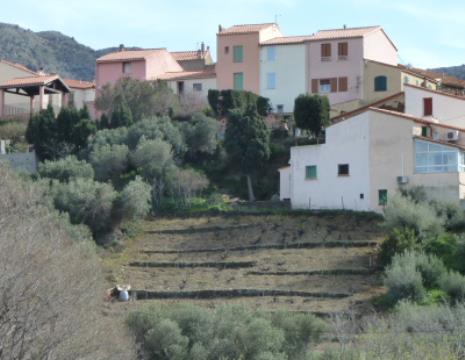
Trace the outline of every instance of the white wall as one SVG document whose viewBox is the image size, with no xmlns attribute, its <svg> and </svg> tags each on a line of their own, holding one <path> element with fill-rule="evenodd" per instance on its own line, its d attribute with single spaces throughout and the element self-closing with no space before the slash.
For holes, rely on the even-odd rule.
<svg viewBox="0 0 465 360">
<path fill-rule="evenodd" d="M 398 56 L 397 51 L 383 32 L 384 31 L 379 30 L 366 35 L 364 38 L 364 58 L 366 59 L 378 61 L 396 66 L 397 66 L 398 62 Z"/>
<path fill-rule="evenodd" d="M 290 166 L 285 168 L 283 168 L 279 169 L 280 175 L 280 200 L 282 201 L 288 199 L 290 199 L 291 195 L 291 175 L 292 175 Z"/>
<path fill-rule="evenodd" d="M 369 210 L 370 200 L 369 155 L 369 116 L 365 113 L 327 128 L 326 144 L 319 145 L 299 146 L 291 148 L 291 158 L 290 162 L 292 174 L 291 195 L 291 203 L 293 208 L 339 209 L 341 208 L 357 210 Z M 317 180 L 305 180 L 305 168 L 309 165 L 317 165 Z M 338 176 L 338 164 L 349 164 L 349 176 Z M 360 199 L 360 194 L 364 194 L 364 198 Z"/>
<path fill-rule="evenodd" d="M 184 94 L 189 95 L 195 94 L 197 96 L 203 101 L 206 101 L 208 104 L 208 89 L 217 89 L 217 83 L 216 78 L 207 78 L 205 79 L 199 79 L 177 80 L 168 80 L 167 82 L 168 84 L 175 94 L 178 94 L 177 89 L 177 84 L 180 80 L 184 82 Z M 194 83 L 202 83 L 202 91 L 194 91 L 193 88 Z"/>
<path fill-rule="evenodd" d="M 291 45 L 276 45 L 262 46 L 260 50 L 260 95 L 269 98 L 273 107 L 273 111 L 277 112 L 277 105 L 283 105 L 283 112 L 293 112 L 295 99 L 298 95 L 307 93 L 306 58 L 306 44 L 293 44 Z M 276 73 L 276 89 L 267 89 L 267 73 Z M 274 47 L 276 52 L 275 61 L 268 61 L 267 52 L 269 47 Z"/>
<path fill-rule="evenodd" d="M 452 95 L 451 96 L 421 88 L 414 87 L 406 85 L 404 86 L 405 96 L 405 113 L 418 117 L 424 117 L 423 108 L 423 98 L 433 98 L 433 118 L 438 120 L 441 123 L 465 128 L 465 99 L 461 99 Z M 431 119 L 431 116 L 426 118 Z"/>
<path fill-rule="evenodd" d="M 71 88 L 71 92 L 73 95 L 73 99 L 74 105 L 76 109 L 80 109 L 84 107 L 84 104 L 95 101 L 95 89 L 77 89 Z"/>
</svg>

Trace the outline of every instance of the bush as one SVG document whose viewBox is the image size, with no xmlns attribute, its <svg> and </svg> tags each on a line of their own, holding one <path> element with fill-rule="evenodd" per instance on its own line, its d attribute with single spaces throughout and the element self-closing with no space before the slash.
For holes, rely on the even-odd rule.
<svg viewBox="0 0 465 360">
<path fill-rule="evenodd" d="M 127 144 L 128 140 L 128 129 L 125 127 L 120 127 L 115 129 L 107 129 L 99 130 L 92 139 L 89 144 L 89 150 L 94 150 L 106 145 L 122 145 Z"/>
<path fill-rule="evenodd" d="M 381 264 L 385 266 L 389 264 L 394 256 L 397 254 L 401 254 L 405 251 L 422 251 L 422 245 L 416 234 L 415 230 L 407 228 L 397 229 L 399 228 L 394 228 L 383 242 L 380 250 L 379 257 Z"/>
<path fill-rule="evenodd" d="M 218 146 L 219 138 L 218 140 L 219 122 L 216 120 L 208 117 L 200 113 L 193 114 L 193 116 L 191 121 L 183 123 L 182 129 L 190 158 L 197 159 L 201 155 L 210 155 L 214 153 Z"/>
<path fill-rule="evenodd" d="M 129 159 L 129 148 L 125 145 L 104 145 L 93 150 L 88 158 L 95 171 L 96 179 L 100 181 L 106 181 L 110 180 L 117 184 L 122 174 L 127 170 Z"/>
<path fill-rule="evenodd" d="M 318 342 L 325 327 L 323 322 L 308 314 L 268 313 L 253 311 L 243 307 L 219 307 L 213 310 L 207 310 L 191 305 L 161 305 L 147 307 L 137 311 L 130 313 L 127 321 L 130 328 L 136 336 L 136 340 L 149 355 L 157 359 L 177 359 L 181 360 L 194 359 L 271 359 L 275 360 L 304 359 L 305 354 L 313 342 Z"/>
<path fill-rule="evenodd" d="M 439 281 L 441 289 L 447 293 L 450 298 L 453 302 L 461 302 L 465 300 L 465 277 L 459 273 L 451 271 L 451 272 L 444 274 Z"/>
<path fill-rule="evenodd" d="M 456 235 L 447 233 L 428 241 L 426 245 L 426 251 L 437 256 L 443 261 L 447 268 L 460 272 L 465 275 L 465 263 L 463 260 L 465 257 L 465 240 Z"/>
<path fill-rule="evenodd" d="M 422 240 L 428 237 L 435 237 L 444 232 L 444 218 L 440 217 L 431 206 L 425 203 L 416 203 L 410 199 L 399 195 L 395 195 L 390 200 L 385 209 L 385 220 L 384 227 L 389 230 L 396 229 L 402 229 L 406 228 L 414 230 L 416 235 Z"/>
<path fill-rule="evenodd" d="M 144 218 L 150 212 L 151 206 L 151 186 L 142 181 L 141 177 L 136 177 L 136 179 L 130 182 L 122 191 L 119 195 L 116 211 L 119 215 L 119 218 L 132 220 Z"/>
<path fill-rule="evenodd" d="M 0 139 L 5 140 L 10 140 L 14 144 L 22 142 L 25 140 L 25 135 L 27 127 L 26 123 L 22 121 L 15 121 L 4 121 L 0 122 Z"/>
<path fill-rule="evenodd" d="M 112 229 L 112 215 L 113 205 L 117 195 L 112 186 L 108 184 L 94 181 L 90 179 L 77 178 L 71 180 L 67 183 L 61 183 L 55 182 L 51 184 L 50 193 L 54 201 L 54 204 L 57 209 L 68 213 L 73 224 L 86 224 L 92 231 L 95 236 L 102 235 L 108 232 Z"/>
<path fill-rule="evenodd" d="M 61 182 L 66 182 L 71 179 L 78 178 L 83 178 L 94 179 L 94 171 L 91 165 L 84 161 L 79 160 L 74 156 L 72 155 L 59 160 L 53 161 L 46 160 L 45 162 L 39 164 L 38 170 L 39 176 L 46 178 L 55 179 Z"/>
<path fill-rule="evenodd" d="M 404 253 L 406 254 L 395 255 L 391 264 L 386 269 L 385 274 L 384 285 L 388 288 L 388 292 L 386 296 L 389 302 L 393 304 L 398 302 L 401 300 L 411 300 L 417 302 L 419 302 L 423 300 L 425 296 L 425 290 L 421 273 L 417 269 L 414 253 Z"/>
<path fill-rule="evenodd" d="M 136 168 L 139 174 L 148 182 L 152 184 L 156 179 L 161 177 L 165 172 L 167 167 L 172 164 L 173 158 L 172 148 L 170 144 L 160 139 L 150 140 L 142 139 L 136 149 L 131 155 L 130 157 L 132 165 Z"/>
<path fill-rule="evenodd" d="M 424 287 L 428 289 L 438 288 L 440 284 L 440 280 L 443 275 L 447 273 L 447 269 L 442 261 L 435 256 L 429 255 L 422 253 L 420 254 L 416 254 L 415 259 L 416 264 L 416 268 L 421 274 Z"/>
</svg>

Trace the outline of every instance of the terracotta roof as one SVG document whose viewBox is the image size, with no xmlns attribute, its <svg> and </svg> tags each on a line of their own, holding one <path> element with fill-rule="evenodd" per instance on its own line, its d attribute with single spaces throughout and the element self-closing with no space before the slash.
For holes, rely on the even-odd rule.
<svg viewBox="0 0 465 360">
<path fill-rule="evenodd" d="M 70 88 L 79 89 L 88 89 L 95 88 L 95 83 L 86 81 L 70 79 L 63 79 L 64 83 Z"/>
<path fill-rule="evenodd" d="M 228 28 L 223 28 L 219 31 L 218 35 L 238 34 L 245 33 L 251 33 L 258 32 L 269 27 L 273 26 L 277 26 L 277 24 L 273 23 L 264 23 L 260 24 L 246 24 L 234 25 Z"/>
<path fill-rule="evenodd" d="M 434 93 L 440 95 L 451 97 L 460 100 L 465 101 L 465 96 L 462 96 L 449 93 L 444 91 L 436 90 L 431 89 L 418 86 L 410 84 L 404 84 L 405 86 L 422 90 L 427 92 Z"/>
<path fill-rule="evenodd" d="M 216 78 L 215 66 L 207 66 L 204 70 L 198 71 L 192 71 L 172 72 L 168 72 L 158 77 L 163 80 L 180 80 L 199 79 Z"/>
<path fill-rule="evenodd" d="M 425 72 L 439 81 L 443 84 L 450 87 L 454 87 L 462 89 L 465 89 L 465 80 L 460 79 L 453 76 L 442 73 L 426 70 Z"/>
<path fill-rule="evenodd" d="M 42 76 L 37 76 L 20 78 L 16 78 L 8 80 L 0 84 L 0 88 L 25 87 L 23 86 L 42 86 L 47 84 L 55 80 L 59 79 L 59 75 L 48 75 Z"/>
<path fill-rule="evenodd" d="M 177 61 L 182 61 L 195 60 L 202 59 L 207 55 L 208 51 L 195 50 L 193 51 L 186 51 L 170 52 L 170 53 L 174 58 Z"/>
<path fill-rule="evenodd" d="M 134 60 L 142 60 L 147 58 L 158 54 L 162 52 L 166 52 L 166 48 L 160 48 L 158 49 L 135 50 L 127 51 L 119 51 L 110 53 L 105 55 L 101 57 L 96 60 L 98 62 L 125 61 Z"/>
<path fill-rule="evenodd" d="M 299 44 L 312 39 L 312 35 L 308 35 L 304 36 L 294 36 L 278 37 L 261 42 L 261 45 L 278 45 L 295 44 Z"/>
<path fill-rule="evenodd" d="M 321 30 L 317 32 L 317 33 L 313 35 L 312 40 L 325 40 L 347 38 L 351 38 L 362 37 L 367 34 L 382 28 L 379 26 L 368 26 L 366 27 L 361 27 L 347 28 L 335 29 Z"/>
<path fill-rule="evenodd" d="M 335 123 L 345 120 L 345 118 L 349 118 L 364 112 L 370 108 L 375 107 L 376 107 L 383 104 L 388 101 L 395 99 L 398 97 L 402 96 L 405 94 L 403 92 L 399 92 L 371 103 L 367 105 L 346 113 L 341 114 L 332 118 L 331 120 L 334 124 Z"/>
<path fill-rule="evenodd" d="M 0 59 L 0 63 L 4 63 L 5 64 L 16 68 L 19 70 L 21 70 L 29 73 L 35 75 L 39 74 L 38 73 L 32 70 L 21 64 L 15 63 L 2 59 Z"/>
</svg>

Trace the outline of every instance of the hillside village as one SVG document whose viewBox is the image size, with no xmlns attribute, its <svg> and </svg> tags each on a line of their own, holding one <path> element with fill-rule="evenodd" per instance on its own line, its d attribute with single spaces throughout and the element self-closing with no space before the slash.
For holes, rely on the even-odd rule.
<svg viewBox="0 0 465 360">
<path fill-rule="evenodd" d="M 398 63 L 400 50 L 381 26 L 346 27 L 316 31 L 307 35 L 285 35 L 277 23 L 218 26 L 216 54 L 203 41 L 197 50 L 171 51 L 165 48 L 127 49 L 123 46 L 96 59 L 94 81 L 76 80 L 0 59 L 0 201 L 0 223 L 5 230 L 0 238 L 0 263 L 8 264 L 0 279 L 0 340 L 0 353 L 16 354 L 16 358 L 64 358 L 301 360 L 320 359 L 462 359 L 465 289 L 465 80 Z M 10 331 L 24 328 L 21 342 Z M 29 314 L 38 319 L 30 326 Z M 72 341 L 60 340 L 62 332 Z"/>
</svg>

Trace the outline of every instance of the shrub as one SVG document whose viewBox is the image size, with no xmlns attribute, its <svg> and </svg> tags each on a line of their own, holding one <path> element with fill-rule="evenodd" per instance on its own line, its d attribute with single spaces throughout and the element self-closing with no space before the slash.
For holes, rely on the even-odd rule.
<svg viewBox="0 0 465 360">
<path fill-rule="evenodd" d="M 422 301 L 425 296 L 425 291 L 421 274 L 416 268 L 415 255 L 412 253 L 401 254 L 395 255 L 391 264 L 386 268 L 384 283 L 388 289 L 387 298 L 393 304 L 402 300 Z"/>
<path fill-rule="evenodd" d="M 120 145 L 127 144 L 128 140 L 128 129 L 125 127 L 120 127 L 115 129 L 107 129 L 99 130 L 92 139 L 89 144 L 89 149 L 94 150 L 105 145 Z"/>
<path fill-rule="evenodd" d="M 459 273 L 451 271 L 451 272 L 444 274 L 439 281 L 441 289 L 447 293 L 450 298 L 453 302 L 461 302 L 465 300 L 465 277 Z"/>
<path fill-rule="evenodd" d="M 208 117 L 200 113 L 193 114 L 193 116 L 191 121 L 183 123 L 182 129 L 187 147 L 190 157 L 194 159 L 200 155 L 205 154 L 212 155 L 216 150 L 219 142 L 218 133 L 220 125 L 216 120 Z"/>
<path fill-rule="evenodd" d="M 435 212 L 434 208 L 425 203 L 416 203 L 410 199 L 399 195 L 395 195 L 390 200 L 385 209 L 385 228 L 389 230 L 406 228 L 414 230 L 416 235 L 421 239 L 424 239 L 429 236 L 434 237 L 440 235 L 444 230 L 444 219 Z"/>
<path fill-rule="evenodd" d="M 38 172 L 41 177 L 55 179 L 61 182 L 66 182 L 71 179 L 78 178 L 84 178 L 93 179 L 94 175 L 94 171 L 91 165 L 84 161 L 79 160 L 74 156 L 71 155 L 65 158 L 59 160 L 53 161 L 46 160 L 45 162 L 39 164 Z"/>
<path fill-rule="evenodd" d="M 137 168 L 139 174 L 143 176 L 144 179 L 150 183 L 153 183 L 155 179 L 159 178 L 164 174 L 166 169 L 173 161 L 173 156 L 171 144 L 159 139 L 149 140 L 142 139 L 134 152 L 130 155 L 131 162 L 135 168 Z"/>
<path fill-rule="evenodd" d="M 465 229 L 465 213 L 459 204 L 455 202 L 439 201 L 432 201 L 431 204 L 435 209 L 438 215 L 445 219 L 445 226 L 447 230 L 452 230 L 456 231 Z"/>
<path fill-rule="evenodd" d="M 422 245 L 419 240 L 416 234 L 415 230 L 408 228 L 393 228 L 387 237 L 381 245 L 381 249 L 379 254 L 379 258 L 382 265 L 388 265 L 391 261 L 394 256 L 408 250 L 413 251 L 413 250 L 422 251 Z"/>
<path fill-rule="evenodd" d="M 96 179 L 100 181 L 106 181 L 110 180 L 116 183 L 127 169 L 129 160 L 129 148 L 125 145 L 104 145 L 97 148 L 89 155 L 89 160 L 95 171 Z"/>
<path fill-rule="evenodd" d="M 169 194 L 175 199 L 180 202 L 182 206 L 186 206 L 190 201 L 196 195 L 207 187 L 209 183 L 207 178 L 201 173 L 192 169 L 174 169 L 174 171 L 170 172 L 169 176 L 167 180 L 169 184 Z"/>
<path fill-rule="evenodd" d="M 447 273 L 447 269 L 442 261 L 435 256 L 429 255 L 422 253 L 420 254 L 416 254 L 415 259 L 416 264 L 416 268 L 421 274 L 424 287 L 428 289 L 431 289 L 439 287 L 439 283 L 442 276 Z"/>
<path fill-rule="evenodd" d="M 94 181 L 90 179 L 77 178 L 71 180 L 67 183 L 61 183 L 55 182 L 51 184 L 50 192 L 53 198 L 55 207 L 60 211 L 64 211 L 68 213 L 73 224 L 85 224 L 89 226 L 95 237 L 110 231 L 112 227 L 112 213 L 113 205 L 117 195 L 112 186 L 108 184 Z"/>
<path fill-rule="evenodd" d="M 447 268 L 455 270 L 461 272 L 463 275 L 465 272 L 465 263 L 463 260 L 465 257 L 465 241 L 461 238 L 454 234 L 447 233 L 441 235 L 438 237 L 428 241 L 425 248 L 427 252 L 435 255 L 443 261 Z"/>
<path fill-rule="evenodd" d="M 0 139 L 4 140 L 9 139 L 13 144 L 25 141 L 24 140 L 27 127 L 26 123 L 22 121 L 15 121 L 4 121 L 0 122 Z"/>
<path fill-rule="evenodd" d="M 116 211 L 121 219 L 127 219 L 131 220 L 144 218 L 150 212 L 151 206 L 151 186 L 145 183 L 140 177 L 136 177 L 136 179 L 132 181 L 123 189 L 119 195 Z"/>
</svg>

